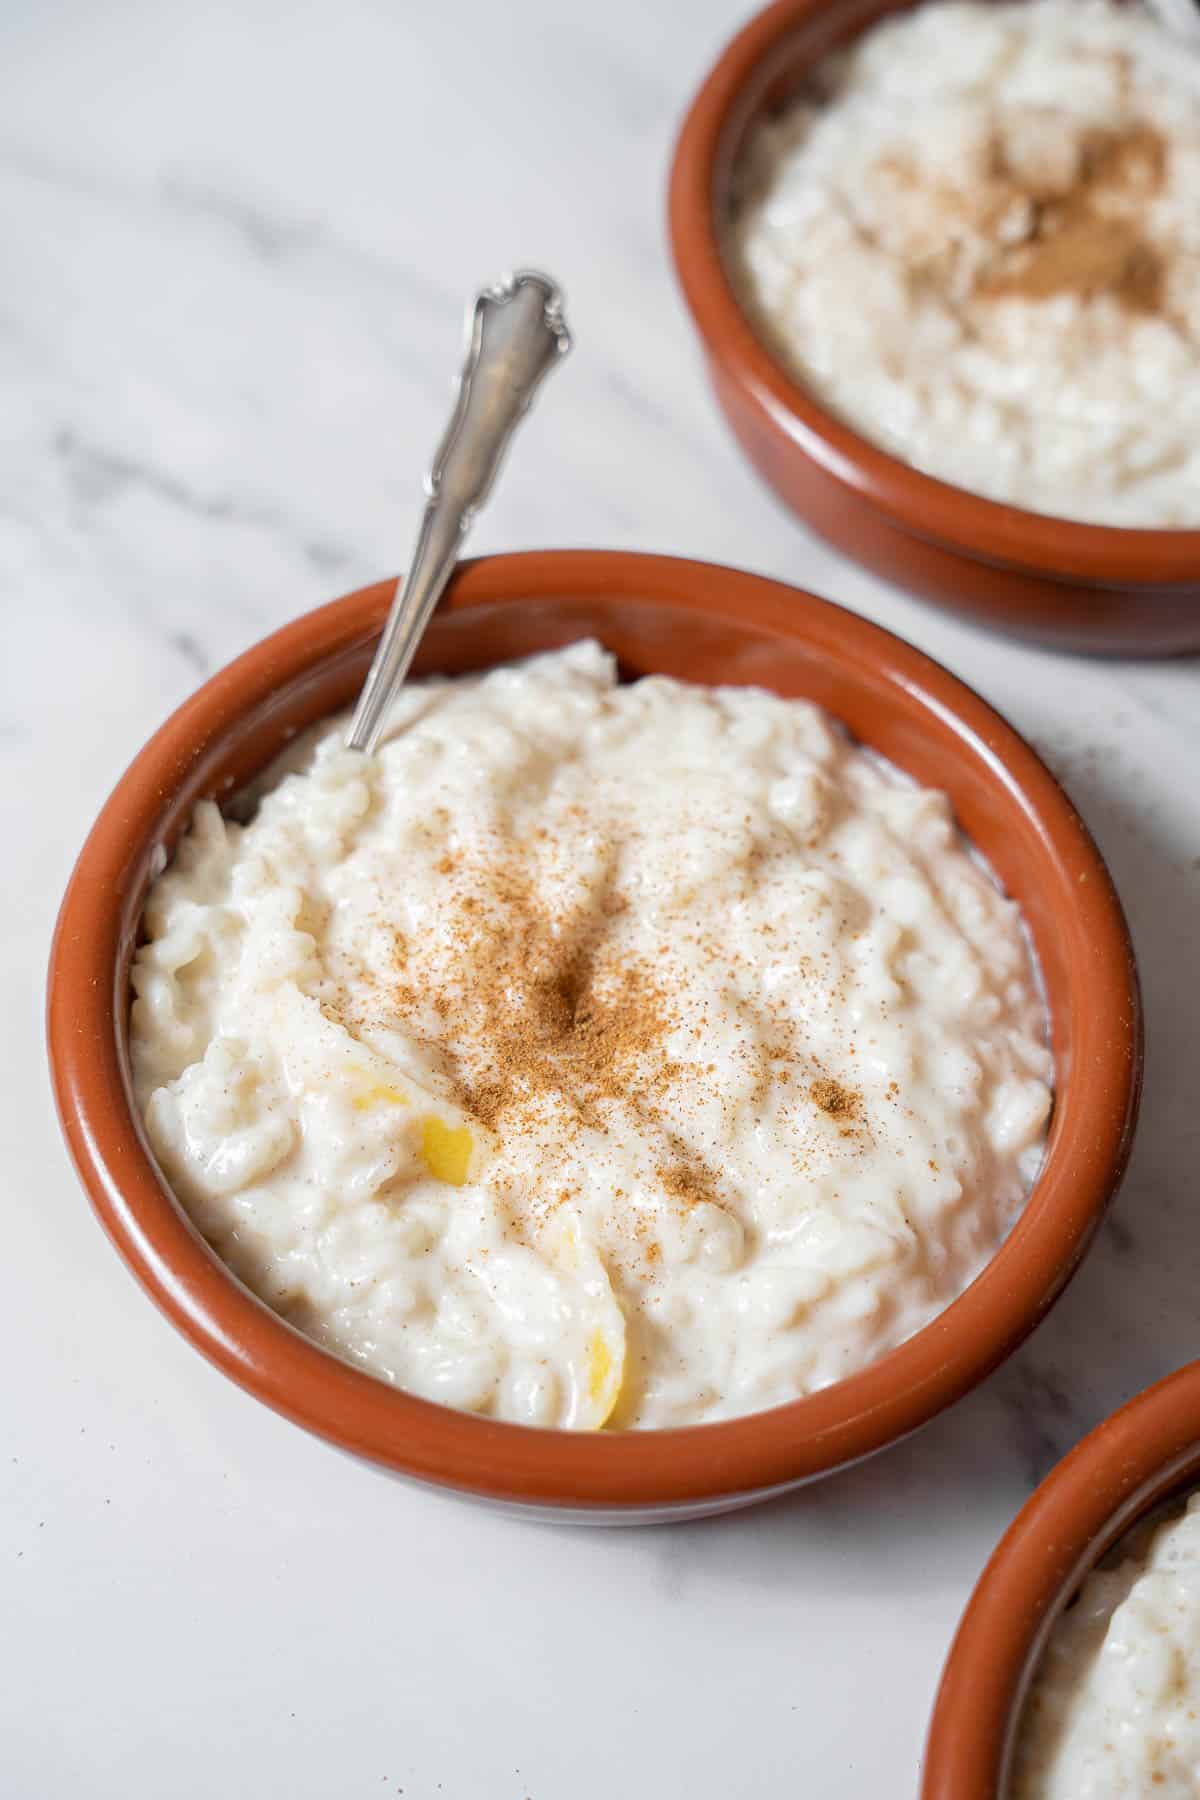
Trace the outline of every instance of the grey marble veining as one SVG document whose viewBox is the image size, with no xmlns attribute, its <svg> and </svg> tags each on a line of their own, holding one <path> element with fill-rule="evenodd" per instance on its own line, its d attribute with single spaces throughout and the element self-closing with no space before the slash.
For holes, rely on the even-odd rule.
<svg viewBox="0 0 1200 1800">
<path fill-rule="evenodd" d="M 0 19 L 0 570 L 0 792 L 5 844 L 0 1114 L 6 1181 L 5 1425 L 0 1493 L 0 1614 L 19 1664 L 0 1686 L 0 1788 L 14 1800 L 267 1792 L 530 1800 L 818 1793 L 832 1800 L 910 1792 L 936 1674 L 971 1581 L 1029 1487 L 1090 1426 L 1139 1387 L 1200 1351 L 1196 1306 L 1200 1133 L 1196 929 L 1200 908 L 1200 682 L 1195 664 L 1077 662 L 983 636 L 887 588 L 813 540 L 762 490 L 719 425 L 664 251 L 664 170 L 681 107 L 739 13 L 722 0 L 422 8 L 357 0 L 294 9 L 259 0 L 186 8 L 143 0 L 11 0 Z M 1112 864 L 1137 940 L 1148 1012 L 1147 1092 L 1141 1132 L 1125 1191 L 1073 1286 L 1029 1345 L 969 1400 L 884 1458 L 752 1514 L 678 1529 L 593 1536 L 516 1525 L 391 1484 L 335 1456 L 241 1396 L 160 1323 L 89 1222 L 52 1121 L 39 1049 L 44 962 L 53 910 L 94 810 L 149 731 L 212 669 L 299 610 L 398 567 L 419 514 L 419 478 L 444 417 L 466 296 L 484 279 L 523 261 L 550 267 L 566 286 L 580 349 L 540 402 L 471 547 L 594 544 L 681 552 L 745 565 L 827 593 L 908 636 L 974 683 L 1030 736 L 1070 788 Z"/>
</svg>

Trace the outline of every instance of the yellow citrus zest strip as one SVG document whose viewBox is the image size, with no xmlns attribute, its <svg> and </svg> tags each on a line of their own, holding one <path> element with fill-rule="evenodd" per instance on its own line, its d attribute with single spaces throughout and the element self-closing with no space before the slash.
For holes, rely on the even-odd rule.
<svg viewBox="0 0 1200 1800">
<path fill-rule="evenodd" d="M 589 1346 L 589 1396 L 593 1403 L 599 1403 L 612 1374 L 612 1356 L 607 1342 L 601 1330 L 597 1328 L 592 1335 Z"/>
<path fill-rule="evenodd" d="M 380 1102 L 403 1106 L 408 1104 L 408 1097 L 395 1086 L 377 1083 L 356 1095 L 353 1100 L 353 1106 L 360 1111 L 367 1111 Z"/>
<path fill-rule="evenodd" d="M 431 1174 L 437 1179 L 454 1186 L 461 1186 L 467 1182 L 473 1147 L 473 1136 L 467 1126 L 456 1128 L 446 1125 L 441 1119 L 431 1115 L 424 1120 L 422 1130 L 422 1153 Z"/>
</svg>

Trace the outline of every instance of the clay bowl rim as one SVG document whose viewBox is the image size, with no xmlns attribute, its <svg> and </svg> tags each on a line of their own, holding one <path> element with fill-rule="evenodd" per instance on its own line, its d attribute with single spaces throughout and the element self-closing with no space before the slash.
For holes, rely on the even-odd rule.
<svg viewBox="0 0 1200 1800">
<path fill-rule="evenodd" d="M 767 1412 L 680 1429 L 588 1436 L 494 1422 L 412 1397 L 316 1347 L 243 1288 L 205 1245 L 159 1177 L 134 1114 L 126 1078 L 127 960 L 144 889 L 135 887 L 194 765 L 250 742 L 264 709 L 285 689 L 291 718 L 300 716 L 303 684 L 352 651 L 363 668 L 395 583 L 371 585 L 293 621 L 216 673 L 148 741 L 108 799 L 83 849 L 63 902 L 52 950 L 48 994 L 48 1038 L 55 1098 L 71 1154 L 99 1218 L 132 1271 L 182 1333 L 230 1376 L 278 1411 L 346 1449 L 419 1479 L 516 1503 L 587 1510 L 717 1506 L 821 1476 L 908 1434 L 967 1391 L 1026 1337 L 1077 1267 L 1126 1165 L 1141 1087 L 1141 1018 L 1134 956 L 1119 901 L 1098 851 L 1066 795 L 1032 750 L 981 698 L 917 649 L 848 611 L 783 584 L 715 565 L 622 552 L 550 551 L 484 558 L 462 567 L 443 605 L 449 615 L 519 603 L 553 611 L 616 602 L 641 621 L 664 614 L 673 637 L 685 625 L 747 631 L 749 646 L 799 640 L 808 663 L 849 678 L 873 710 L 885 694 L 902 726 L 953 734 L 953 748 L 1039 864 L 1056 910 L 1073 909 L 1067 994 L 1077 1066 L 1062 1073 L 1050 1149 L 1034 1195 L 1008 1239 L 969 1289 L 912 1339 L 839 1384 Z"/>
<path fill-rule="evenodd" d="M 669 232 L 676 271 L 688 308 L 709 358 L 790 438 L 797 450 L 913 536 L 930 539 L 973 558 L 1077 583 L 1163 585 L 1194 583 L 1200 562 L 1200 528 L 1152 529 L 1091 524 L 1007 505 L 926 474 L 875 445 L 820 404 L 764 345 L 739 299 L 721 250 L 721 194 L 747 125 L 761 113 L 770 84 L 804 57 L 791 43 L 815 22 L 837 11 L 841 20 L 836 41 L 848 41 L 889 11 L 908 10 L 914 0 L 862 0 L 846 8 L 837 0 L 772 0 L 730 40 L 696 92 L 679 130 L 671 166 L 668 201 Z"/>
<path fill-rule="evenodd" d="M 1096 1427 L 1053 1469 L 1022 1508 L 991 1556 L 967 1604 L 947 1658 L 932 1713 L 923 1765 L 921 1800 L 1002 1800 L 1007 1779 L 1007 1759 L 1037 1660 L 1055 1621 L 1088 1572 L 1142 1516 L 1200 1477 L 1200 1360 L 1186 1365 L 1137 1395 Z"/>
</svg>

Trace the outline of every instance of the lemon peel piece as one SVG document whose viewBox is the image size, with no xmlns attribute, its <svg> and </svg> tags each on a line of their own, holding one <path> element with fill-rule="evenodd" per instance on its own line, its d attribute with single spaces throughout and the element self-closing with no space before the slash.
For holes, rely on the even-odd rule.
<svg viewBox="0 0 1200 1800">
<path fill-rule="evenodd" d="M 435 1115 L 429 1115 L 422 1122 L 421 1151 L 430 1173 L 434 1178 L 453 1186 L 462 1186 L 468 1181 L 475 1140 L 468 1126 L 452 1127 Z"/>
<path fill-rule="evenodd" d="M 622 1321 L 620 1335 L 619 1360 L 613 1356 L 613 1348 L 599 1326 L 594 1330 L 589 1344 L 588 1395 L 592 1417 L 590 1423 L 593 1429 L 598 1429 L 608 1422 L 619 1397 L 624 1371 L 624 1326 Z"/>
<path fill-rule="evenodd" d="M 610 1290 L 602 1321 L 594 1327 L 588 1340 L 586 1389 L 580 1400 L 576 1424 L 584 1429 L 599 1430 L 607 1424 L 618 1402 L 624 1378 L 625 1362 L 625 1322 L 619 1306 Z"/>
<path fill-rule="evenodd" d="M 289 983 L 273 996 L 274 1016 L 285 1046 L 284 1071 L 289 1087 L 303 1100 L 331 1095 L 367 1117 L 365 1123 L 371 1135 L 400 1141 L 407 1152 L 407 1165 L 400 1172 L 410 1178 L 427 1173 L 450 1186 L 462 1186 L 479 1175 L 496 1143 L 488 1128 L 412 1076 L 391 1057 L 328 1014 L 318 1000 Z"/>
<path fill-rule="evenodd" d="M 625 1319 L 600 1256 L 583 1238 L 577 1219 L 565 1220 L 552 1245 L 554 1263 L 571 1281 L 577 1296 L 573 1310 L 586 1337 L 576 1353 L 574 1392 L 562 1424 L 572 1428 L 599 1430 L 608 1422 L 618 1402 L 624 1380 L 626 1353 Z"/>
<path fill-rule="evenodd" d="M 352 1106 L 359 1111 L 368 1111 L 378 1104 L 385 1103 L 400 1106 L 407 1106 L 410 1098 L 392 1083 L 376 1083 L 352 1096 Z"/>
</svg>

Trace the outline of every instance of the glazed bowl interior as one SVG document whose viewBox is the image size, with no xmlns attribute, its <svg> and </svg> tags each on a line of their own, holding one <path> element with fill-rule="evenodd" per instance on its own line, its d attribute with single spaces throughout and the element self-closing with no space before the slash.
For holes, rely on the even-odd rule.
<svg viewBox="0 0 1200 1800">
<path fill-rule="evenodd" d="M 992 1369 L 1034 1325 L 1073 1272 L 1121 1175 L 1132 1134 L 1140 1081 L 1140 1021 L 1135 970 L 1121 909 L 1088 831 L 1037 756 L 978 697 L 909 646 L 844 610 L 759 577 L 674 559 L 588 552 L 548 552 L 486 559 L 464 566 L 423 641 L 415 673 L 462 673 L 594 635 L 617 655 L 625 677 L 655 672 L 703 683 L 755 684 L 820 704 L 918 781 L 947 790 L 962 825 L 1022 907 L 1045 980 L 1057 1073 L 1055 1110 L 1041 1176 L 1017 1227 L 973 1285 L 928 1327 L 857 1375 L 788 1405 L 734 1420 L 669 1431 L 578 1435 L 499 1423 L 418 1400 L 318 1349 L 238 1285 L 196 1233 L 157 1172 L 132 1101 L 128 1055 L 129 969 L 145 895 L 200 797 L 230 797 L 300 730 L 350 703 L 364 675 L 394 584 L 363 590 L 294 622 L 218 674 L 153 737 L 116 789 L 85 848 L 64 902 L 50 967 L 49 1038 L 56 1094 L 69 1146 L 101 1219 L 140 1281 L 187 1336 L 237 1380 L 288 1416 L 349 1449 L 406 1474 L 521 1505 L 676 1514 L 728 1505 L 829 1472 L 915 1429 Z"/>
<path fill-rule="evenodd" d="M 1051 1630 L 1089 1573 L 1139 1521 L 1164 1504 L 1181 1500 L 1200 1483 L 1200 1363 L 1193 1363 L 1138 1396 L 1091 1433 L 1050 1473 L 1014 1521 L 981 1576 L 950 1651 L 933 1712 L 923 1769 L 922 1800 L 1005 1800 L 1022 1712 Z"/>
<path fill-rule="evenodd" d="M 680 134 L 671 175 L 670 218 L 674 254 L 685 297 L 714 365 L 774 422 L 793 447 L 899 527 L 983 561 L 1104 588 L 1127 582 L 1170 589 L 1182 584 L 1194 595 L 1200 558 L 1200 530 L 1113 527 L 1066 519 L 995 501 L 925 473 L 879 447 L 827 408 L 766 342 L 743 302 L 727 254 L 736 169 L 754 125 L 800 93 L 818 62 L 888 15 L 940 0 L 778 0 L 753 17 L 726 49 L 694 100 Z"/>
</svg>

